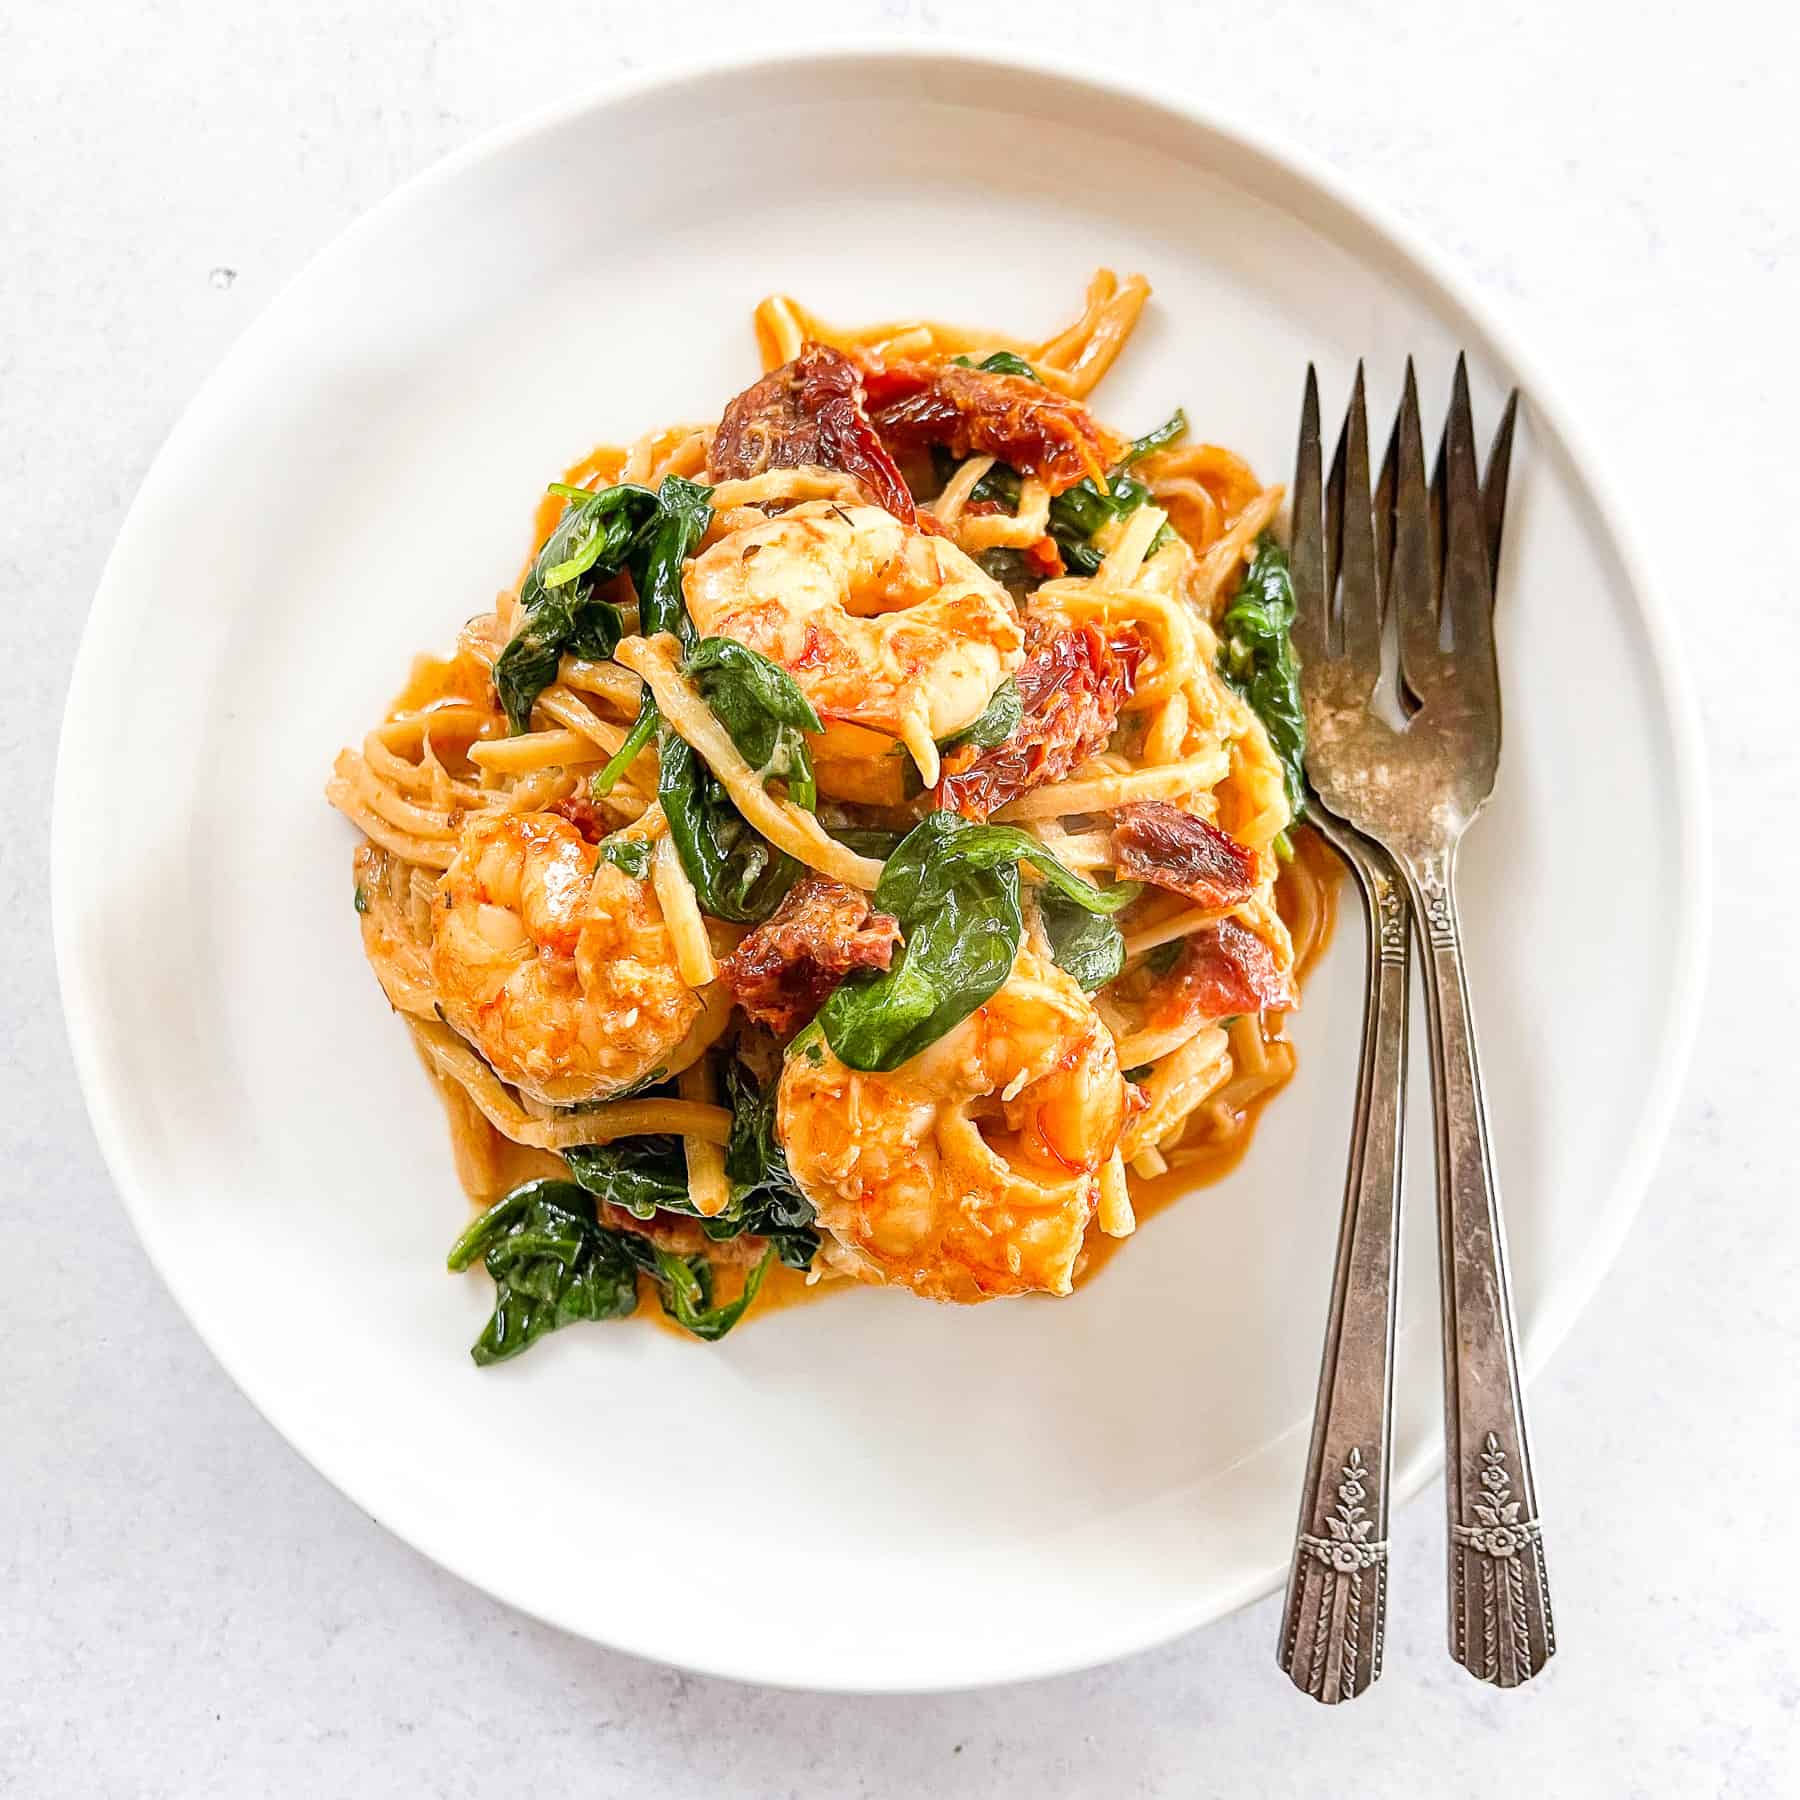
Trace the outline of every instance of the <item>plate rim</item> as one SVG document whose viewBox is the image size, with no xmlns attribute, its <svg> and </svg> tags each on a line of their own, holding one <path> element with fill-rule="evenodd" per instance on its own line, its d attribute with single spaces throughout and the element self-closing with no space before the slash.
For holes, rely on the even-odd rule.
<svg viewBox="0 0 1800 1800">
<path fill-rule="evenodd" d="M 184 405 L 137 486 L 96 585 L 65 692 L 52 795 L 49 862 L 52 939 L 64 1024 L 81 1093 L 102 1160 L 144 1253 L 192 1330 L 254 1409 L 316 1473 L 410 1549 L 503 1604 L 584 1641 L 706 1675 L 773 1688 L 863 1694 L 953 1692 L 1072 1673 L 1174 1640 L 1276 1591 L 1287 1576 L 1286 1562 L 1246 1573 L 1223 1597 L 1039 1656 L 945 1678 L 907 1671 L 842 1680 L 785 1656 L 764 1667 L 709 1659 L 640 1631 L 600 1637 L 590 1626 L 459 1569 L 454 1550 L 391 1525 L 363 1494 L 357 1473 L 330 1467 L 282 1423 L 283 1404 L 223 1355 L 157 1245 L 150 1182 L 142 1180 L 103 1070 L 104 1005 L 80 959 L 73 913 L 78 849 L 70 796 L 112 627 L 129 617 L 118 571 L 122 553 L 212 407 L 221 403 L 265 328 L 321 270 L 348 256 L 423 193 L 585 115 L 743 75 L 789 68 L 833 71 L 955 68 L 1066 84 L 1110 101 L 1149 107 L 1180 128 L 1207 132 L 1328 201 L 1377 246 L 1397 255 L 1440 304 L 1464 313 L 1515 371 L 1533 409 L 1566 451 L 1574 484 L 1593 511 L 1631 593 L 1669 736 L 1678 826 L 1674 846 L 1682 894 L 1670 973 L 1670 1025 L 1641 1101 L 1642 1124 L 1626 1151 L 1591 1239 L 1522 1333 L 1520 1360 L 1525 1385 L 1542 1370 L 1614 1262 L 1664 1150 L 1694 1051 L 1710 953 L 1714 882 L 1710 786 L 1698 702 L 1673 626 L 1673 614 L 1610 473 L 1529 337 L 1503 316 L 1445 252 L 1314 154 L 1232 106 L 1186 96 L 1158 77 L 1082 67 L 1072 58 L 982 38 L 946 44 L 883 35 L 839 34 L 808 47 L 738 47 L 686 56 L 599 82 L 493 127 L 404 181 L 347 224 L 296 269 L 238 334 Z M 1393 1500 L 1402 1504 L 1418 1493 L 1442 1466 L 1442 1441 L 1429 1437 L 1417 1455 L 1393 1472 Z"/>
</svg>

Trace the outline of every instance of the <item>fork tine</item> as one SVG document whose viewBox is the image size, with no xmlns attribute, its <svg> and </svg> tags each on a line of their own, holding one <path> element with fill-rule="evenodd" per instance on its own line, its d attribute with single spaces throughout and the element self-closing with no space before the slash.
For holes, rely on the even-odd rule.
<svg viewBox="0 0 1800 1800">
<path fill-rule="evenodd" d="M 1326 587 L 1319 420 L 1319 401 L 1316 369 L 1308 365 L 1291 503 L 1292 531 L 1290 565 L 1296 603 L 1296 616 L 1293 634 L 1300 661 L 1322 662 L 1327 654 L 1328 592 Z"/>
<path fill-rule="evenodd" d="M 1482 498 L 1491 586 L 1497 595 L 1501 548 L 1505 519 L 1508 483 L 1520 392 L 1514 387 L 1509 397 L 1489 452 L 1483 486 Z"/>
<path fill-rule="evenodd" d="M 1363 364 L 1359 362 L 1339 449 L 1344 471 L 1340 549 L 1340 596 L 1343 654 L 1359 679 L 1372 689 L 1379 674 L 1381 626 L 1380 590 L 1371 503 L 1367 417 Z"/>
<path fill-rule="evenodd" d="M 1478 468 L 1465 357 L 1459 354 L 1445 430 L 1446 466 L 1441 614 L 1447 616 L 1457 658 L 1492 654 L 1492 589 L 1488 566 L 1488 540 Z"/>
<path fill-rule="evenodd" d="M 1339 581 L 1342 565 L 1342 532 L 1346 445 L 1345 431 L 1341 427 L 1324 490 L 1325 597 L 1329 648 L 1334 657 L 1342 651 L 1341 608 L 1338 601 Z"/>
<path fill-rule="evenodd" d="M 1399 419 L 1398 415 L 1390 432 L 1373 496 L 1376 566 L 1381 582 L 1385 602 L 1388 592 L 1388 582 L 1394 543 L 1394 512 L 1399 450 Z"/>
<path fill-rule="evenodd" d="M 1436 575 L 1428 490 L 1414 364 L 1407 358 L 1403 394 L 1395 428 L 1397 452 L 1394 497 L 1394 536 L 1388 591 L 1398 619 L 1401 672 L 1415 698 L 1424 695 L 1439 657 L 1439 628 L 1436 604 Z"/>
<path fill-rule="evenodd" d="M 1445 503 L 1448 450 L 1448 423 L 1446 419 L 1432 465 L 1429 487 L 1430 564 L 1437 587 L 1437 601 L 1440 637 L 1440 648 L 1444 647 L 1447 629 L 1443 606 L 1442 577 L 1445 537 Z"/>
</svg>

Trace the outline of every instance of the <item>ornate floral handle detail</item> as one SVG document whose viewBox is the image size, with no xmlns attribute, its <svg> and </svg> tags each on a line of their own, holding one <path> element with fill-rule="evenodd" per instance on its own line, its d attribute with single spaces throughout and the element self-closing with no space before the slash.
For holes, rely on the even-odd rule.
<svg viewBox="0 0 1800 1800">
<path fill-rule="evenodd" d="M 1477 1678 L 1505 1687 L 1520 1685 L 1541 1670 L 1555 1650 L 1554 1626 L 1533 1482 L 1518 1368 L 1511 1288 L 1455 904 L 1453 848 L 1405 863 L 1422 939 L 1436 1123 L 1444 1370 L 1451 1652 Z"/>
<path fill-rule="evenodd" d="M 1278 1659 L 1296 1686 L 1326 1704 L 1356 1697 L 1380 1675 L 1385 1634 L 1387 1501 L 1409 979 L 1409 907 L 1399 879 L 1383 853 L 1314 809 L 1312 815 L 1355 872 L 1364 898 L 1370 954 L 1361 1062 L 1329 1320 Z"/>
</svg>

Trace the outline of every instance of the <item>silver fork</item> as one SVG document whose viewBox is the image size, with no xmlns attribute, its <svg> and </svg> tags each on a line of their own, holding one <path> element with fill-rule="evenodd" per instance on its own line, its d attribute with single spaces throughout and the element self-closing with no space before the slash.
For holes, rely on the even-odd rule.
<svg viewBox="0 0 1800 1800">
<path fill-rule="evenodd" d="M 1369 951 L 1362 1052 L 1330 1310 L 1278 1655 L 1280 1665 L 1300 1689 L 1327 1705 L 1358 1696 L 1380 1676 L 1384 1643 L 1393 1353 L 1410 963 L 1409 907 L 1398 876 L 1380 851 L 1314 804 L 1308 817 L 1350 866 L 1363 900 Z"/>
<path fill-rule="evenodd" d="M 1327 1705 L 1354 1698 L 1379 1678 L 1385 1634 L 1393 1354 L 1410 970 L 1410 909 L 1400 880 L 1386 854 L 1324 810 L 1312 795 L 1308 817 L 1350 866 L 1363 900 L 1368 958 L 1361 1055 L 1331 1302 L 1278 1652 L 1278 1662 L 1299 1689 Z M 1292 564 L 1303 691 L 1328 667 L 1317 628 L 1333 591 L 1342 586 L 1351 615 L 1374 620 L 1373 650 L 1379 657 L 1379 588 L 1376 540 L 1369 508 L 1342 508 L 1347 459 L 1367 451 L 1347 425 L 1334 463 L 1332 529 L 1328 530 L 1321 476 L 1317 383 L 1309 370 L 1292 498 Z M 1348 477 L 1367 494 L 1366 466 Z"/>
<path fill-rule="evenodd" d="M 1325 500 L 1325 537 L 1358 547 L 1371 542 L 1386 586 L 1344 580 L 1295 625 L 1309 735 L 1308 772 L 1326 808 L 1389 852 L 1409 893 L 1422 957 L 1435 1110 L 1444 1367 L 1451 1651 L 1478 1678 L 1511 1687 L 1535 1676 L 1554 1652 L 1554 1630 L 1518 1372 L 1511 1289 L 1462 952 L 1455 888 L 1456 853 L 1464 832 L 1492 791 L 1501 740 L 1500 694 L 1492 622 L 1493 583 L 1513 416 L 1510 406 L 1482 492 L 1464 363 L 1459 359 L 1435 475 L 1427 477 L 1415 378 L 1408 362 L 1402 404 L 1378 484 L 1371 494 L 1361 370 Z M 1397 624 L 1401 705 L 1392 718 L 1377 705 L 1384 600 Z"/>
</svg>

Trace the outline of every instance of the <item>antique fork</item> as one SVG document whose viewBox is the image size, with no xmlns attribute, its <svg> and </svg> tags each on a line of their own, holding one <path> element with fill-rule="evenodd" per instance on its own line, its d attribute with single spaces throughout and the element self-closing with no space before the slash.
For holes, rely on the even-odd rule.
<svg viewBox="0 0 1800 1800">
<path fill-rule="evenodd" d="M 1277 1662 L 1302 1691 L 1327 1704 L 1355 1698 L 1380 1676 L 1385 1631 L 1393 1346 L 1397 1287 L 1410 967 L 1410 909 L 1400 880 L 1386 855 L 1310 798 L 1308 817 L 1350 866 L 1363 901 L 1368 955 L 1361 1055 L 1330 1309 Z M 1303 624 L 1323 618 L 1331 594 L 1342 585 L 1357 616 L 1379 616 L 1377 547 L 1368 508 L 1346 518 L 1339 504 L 1328 535 L 1321 478 L 1317 386 L 1309 371 L 1292 499 L 1292 567 L 1299 638 Z M 1325 664 L 1320 652 L 1302 654 L 1303 692 Z M 1348 437 L 1339 444 L 1332 491 L 1342 490 Z"/>
<path fill-rule="evenodd" d="M 1343 580 L 1295 624 L 1309 737 L 1308 772 L 1326 808 L 1389 852 L 1409 893 L 1422 958 L 1435 1111 L 1446 1428 L 1450 1645 L 1454 1657 L 1480 1679 L 1511 1687 L 1532 1678 L 1554 1653 L 1554 1631 L 1518 1370 L 1512 1300 L 1456 907 L 1455 862 L 1463 832 L 1492 792 L 1501 738 L 1500 694 L 1492 622 L 1493 581 L 1513 414 L 1510 408 L 1492 458 L 1486 495 L 1478 471 L 1465 362 L 1459 359 L 1435 474 L 1427 477 L 1414 371 L 1408 362 L 1402 404 L 1377 487 L 1371 494 L 1361 368 L 1324 503 L 1326 540 L 1355 545 L 1357 570 L 1367 571 L 1366 543 L 1386 585 Z M 1398 692 L 1387 709 L 1378 705 L 1384 609 L 1392 611 L 1398 642 Z M 1309 374 L 1307 409 L 1316 443 L 1316 382 Z"/>
<path fill-rule="evenodd" d="M 1362 1048 L 1330 1311 L 1277 1661 L 1299 1688 L 1326 1704 L 1355 1698 L 1380 1675 L 1384 1641 L 1393 1354 L 1410 968 L 1410 912 L 1400 880 L 1385 855 L 1314 803 L 1307 816 L 1350 866 L 1363 900 L 1369 951 Z M 1297 577 L 1303 532 L 1297 491 L 1294 536 Z"/>
</svg>

